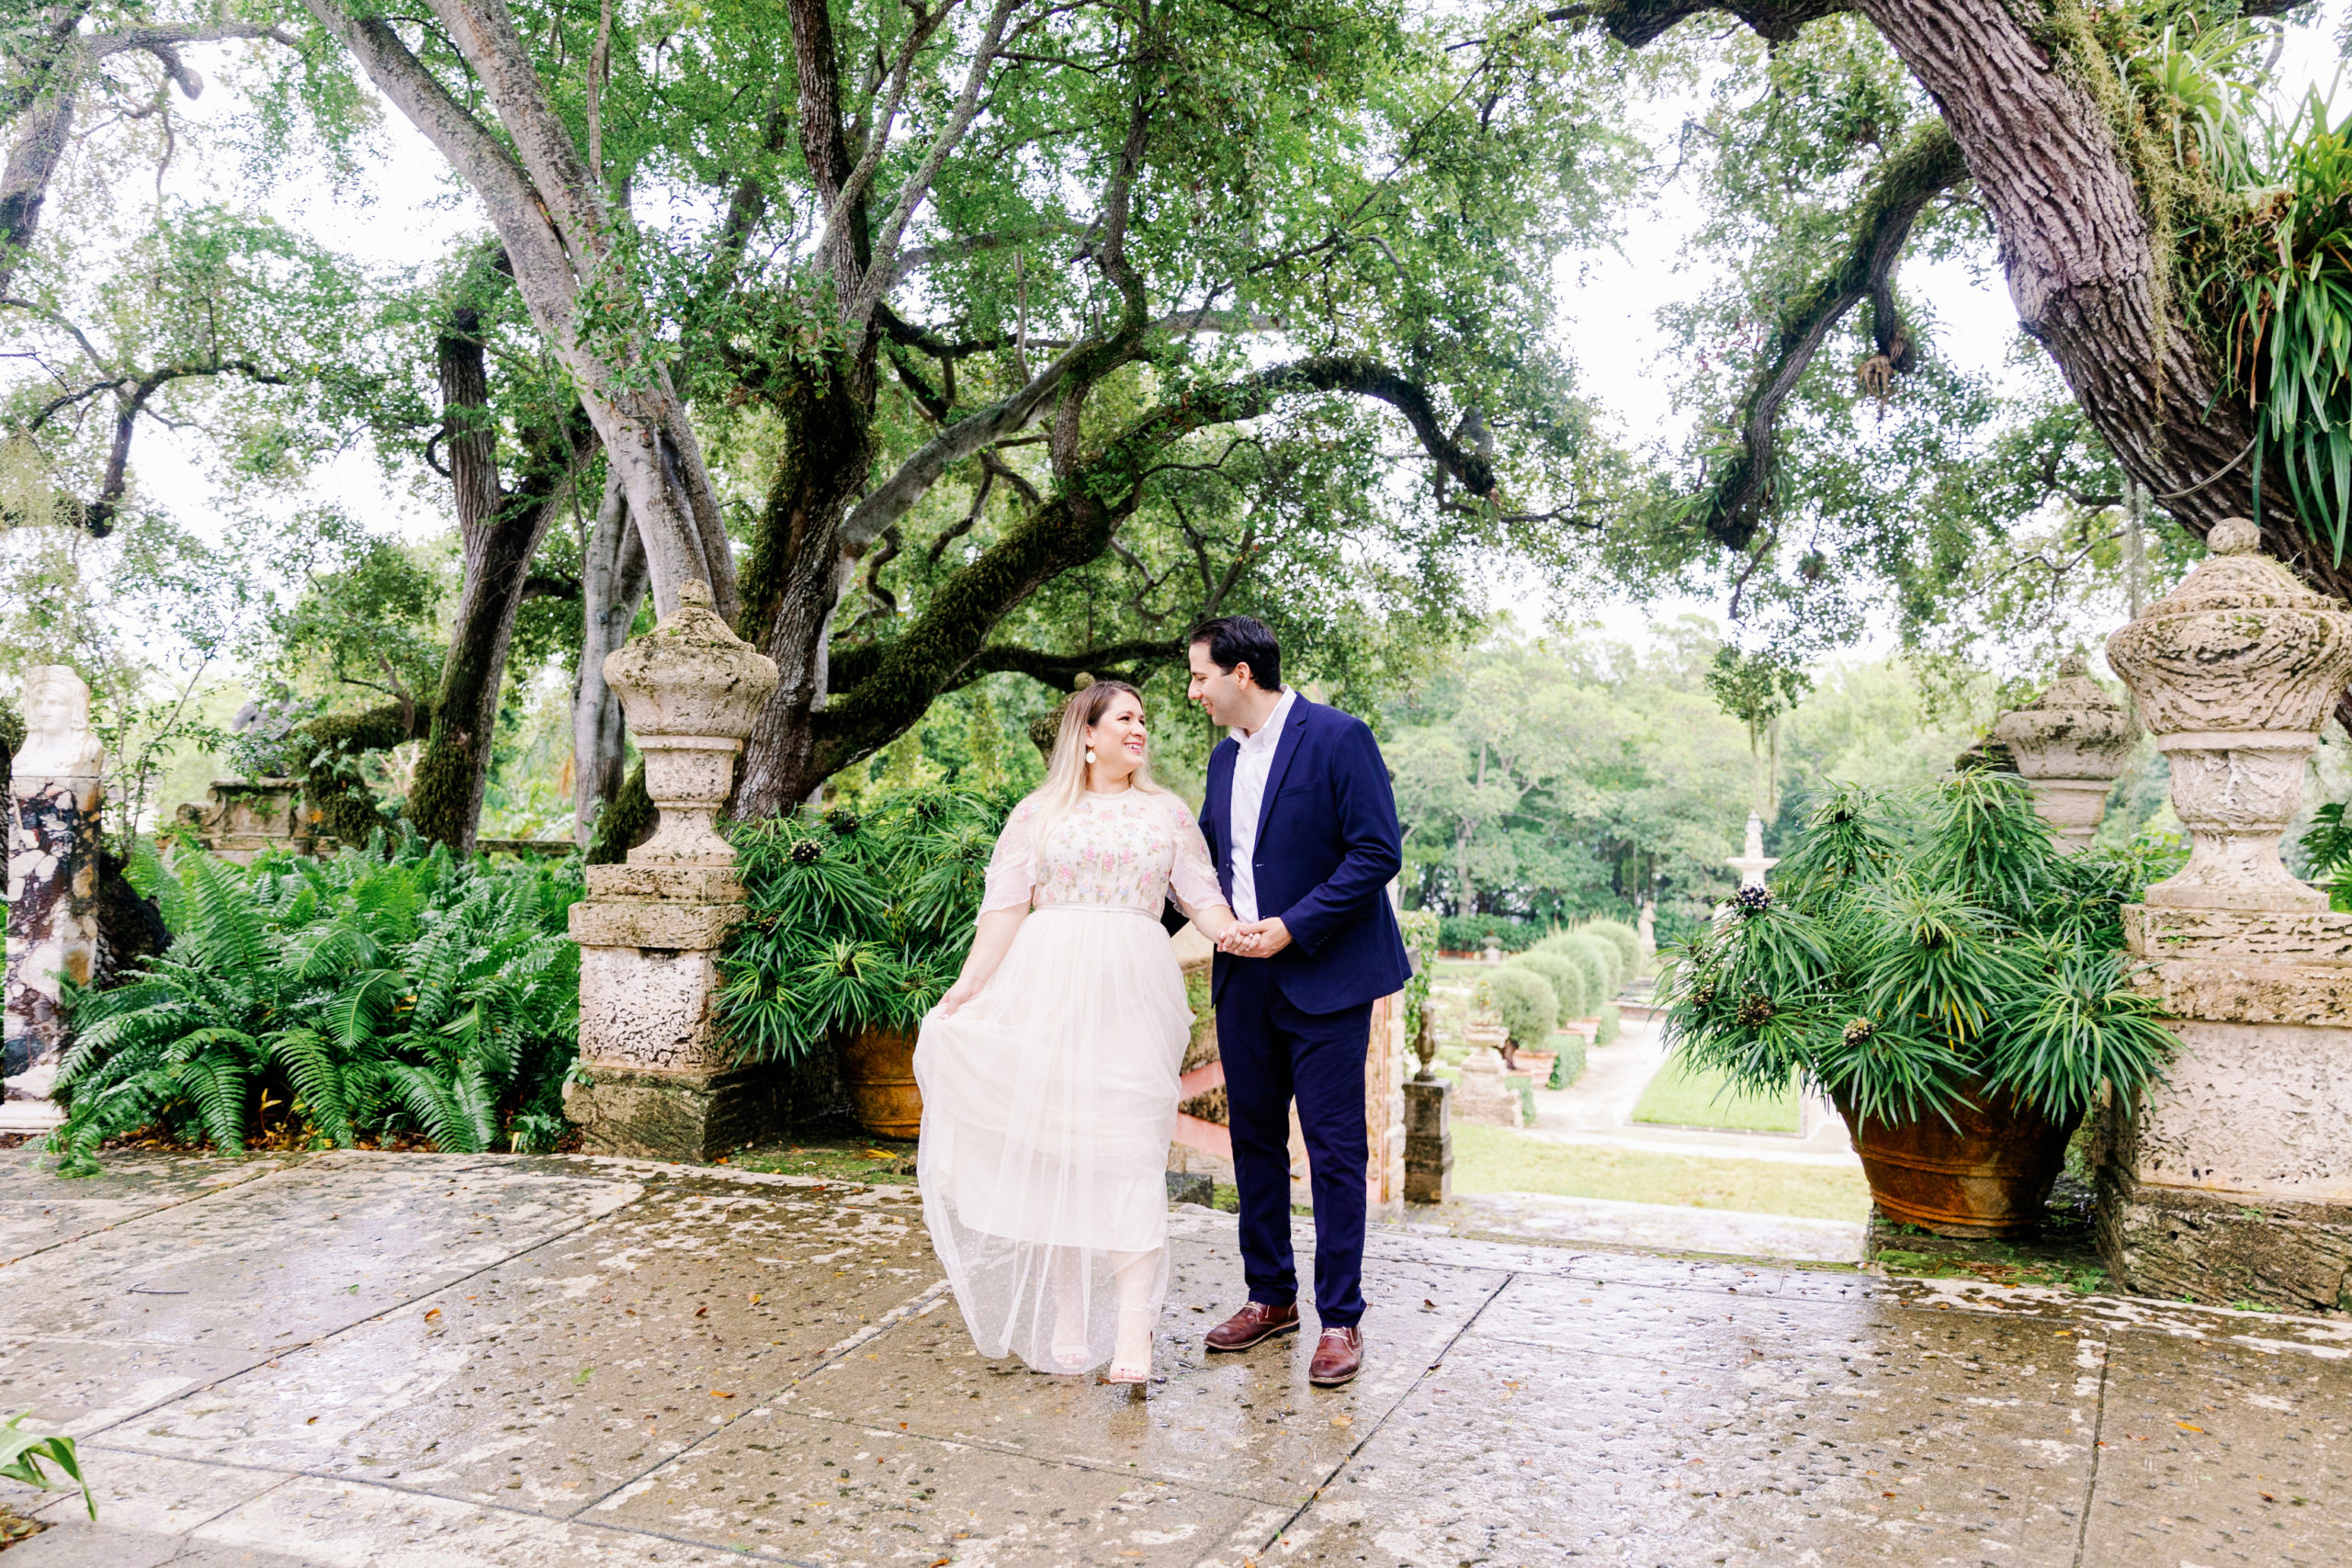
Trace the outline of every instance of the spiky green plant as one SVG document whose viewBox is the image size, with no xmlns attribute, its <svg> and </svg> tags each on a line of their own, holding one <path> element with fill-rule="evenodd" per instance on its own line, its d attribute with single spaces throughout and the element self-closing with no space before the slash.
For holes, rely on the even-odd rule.
<svg viewBox="0 0 2352 1568">
<path fill-rule="evenodd" d="M 1951 1114 L 1973 1093 L 2007 1091 L 2060 1122 L 2078 1117 L 2107 1085 L 2127 1094 L 2159 1077 L 2174 1043 L 2129 984 L 2120 909 L 2181 863 L 2177 842 L 2150 840 L 2121 851 L 2059 855 L 2021 779 L 1971 772 L 1905 798 L 1842 786 L 1821 798 L 1769 889 L 1744 889 L 1712 926 L 1665 957 L 1668 1038 L 1691 1066 L 1725 1072 L 1742 1090 L 1780 1094 L 1794 1074 L 1831 1094 L 1852 1113 L 1891 1124 Z"/>
<path fill-rule="evenodd" d="M 70 1173 L 88 1174 L 105 1140 L 150 1128 L 231 1153 L 242 1149 L 270 1107 L 283 1106 L 314 1143 L 345 1147 L 360 1136 L 420 1134 L 447 1151 L 546 1147 L 561 1127 L 560 1091 L 577 1052 L 577 949 L 564 935 L 566 912 L 582 890 L 576 866 L 459 861 L 410 835 L 388 847 L 345 851 L 332 861 L 270 855 L 245 868 L 197 852 L 180 856 L 159 889 L 174 944 L 122 987 L 71 998 L 75 1040 L 61 1068 L 58 1092 L 69 1113 L 51 1142 Z"/>
<path fill-rule="evenodd" d="M 751 912 L 720 955 L 719 1022 L 744 1060 L 803 1061 L 836 1032 L 869 1025 L 911 1031 L 952 982 L 969 948 L 988 863 L 1012 801 L 999 796 L 936 788 L 901 791 L 862 805 L 858 812 L 803 813 L 734 829 L 740 870 L 750 894 Z"/>
</svg>

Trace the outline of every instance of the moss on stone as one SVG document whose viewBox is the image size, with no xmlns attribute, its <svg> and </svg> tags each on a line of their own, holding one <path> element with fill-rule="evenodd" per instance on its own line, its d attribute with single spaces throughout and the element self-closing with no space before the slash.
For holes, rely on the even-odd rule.
<svg viewBox="0 0 2352 1568">
<path fill-rule="evenodd" d="M 366 845 L 375 833 L 390 829 L 391 818 L 379 807 L 359 770 L 359 760 L 368 752 L 385 750 L 410 739 L 424 739 L 430 729 L 430 711 L 395 703 L 371 708 L 321 716 L 303 724 L 299 730 L 309 741 L 309 754 L 300 772 L 306 806 L 316 814 L 322 830 L 342 843 Z"/>
</svg>

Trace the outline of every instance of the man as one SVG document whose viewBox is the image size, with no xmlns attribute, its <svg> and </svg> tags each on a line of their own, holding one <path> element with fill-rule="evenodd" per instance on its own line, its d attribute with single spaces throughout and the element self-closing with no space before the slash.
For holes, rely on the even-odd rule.
<svg viewBox="0 0 2352 1568">
<path fill-rule="evenodd" d="M 1231 732 L 1211 753 L 1201 827 L 1238 921 L 1214 960 L 1213 985 L 1233 1145 L 1248 1304 L 1206 1337 L 1211 1351 L 1238 1351 L 1300 1326 L 1290 1227 L 1288 1111 L 1295 1097 L 1309 1158 L 1316 1228 L 1315 1299 L 1321 1331 L 1310 1365 L 1310 1381 L 1324 1387 L 1347 1383 L 1361 1370 L 1361 1268 L 1366 1198 L 1365 1066 L 1372 1003 L 1403 987 L 1409 965 L 1385 888 L 1401 865 L 1401 838 L 1387 773 L 1371 731 L 1351 715 L 1307 701 L 1282 684 L 1277 640 L 1260 621 L 1238 615 L 1204 621 L 1190 637 L 1190 697 Z"/>
</svg>

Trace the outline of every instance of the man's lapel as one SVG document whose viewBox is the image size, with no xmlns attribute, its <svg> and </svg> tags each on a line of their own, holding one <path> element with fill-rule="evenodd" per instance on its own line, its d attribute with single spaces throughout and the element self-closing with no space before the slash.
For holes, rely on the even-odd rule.
<svg viewBox="0 0 2352 1568">
<path fill-rule="evenodd" d="M 1238 748 L 1229 738 L 1214 746 L 1208 766 L 1204 792 L 1205 811 L 1208 820 L 1208 846 L 1223 890 L 1230 898 L 1232 824 L 1231 819 L 1231 782 Z"/>
<path fill-rule="evenodd" d="M 1287 770 L 1299 748 L 1314 705 L 1301 694 L 1295 698 L 1278 743 L 1261 803 L 1255 842 L 1261 848 L 1264 844 L 1272 806 Z"/>
</svg>

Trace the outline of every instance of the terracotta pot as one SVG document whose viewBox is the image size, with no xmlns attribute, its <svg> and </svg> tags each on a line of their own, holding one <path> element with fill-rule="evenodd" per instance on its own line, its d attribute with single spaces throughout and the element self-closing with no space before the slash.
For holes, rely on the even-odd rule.
<svg viewBox="0 0 2352 1568">
<path fill-rule="evenodd" d="M 2021 1107 L 2008 1094 L 1988 1095 L 1973 1084 L 1967 1090 L 1976 1104 L 1952 1108 L 1954 1127 L 1934 1114 L 1902 1125 L 1860 1121 L 1841 1096 L 1837 1100 L 1878 1208 L 1891 1219 L 1915 1224 L 1939 1235 L 1974 1238 L 2011 1236 L 2038 1225 L 2076 1121 L 2059 1123 Z"/>
<path fill-rule="evenodd" d="M 869 1133 L 881 1137 L 912 1140 L 919 1135 L 922 1100 L 913 1076 L 912 1058 L 918 1038 L 912 1033 L 868 1027 L 841 1039 L 838 1055 L 842 1077 L 858 1122 Z"/>
</svg>

